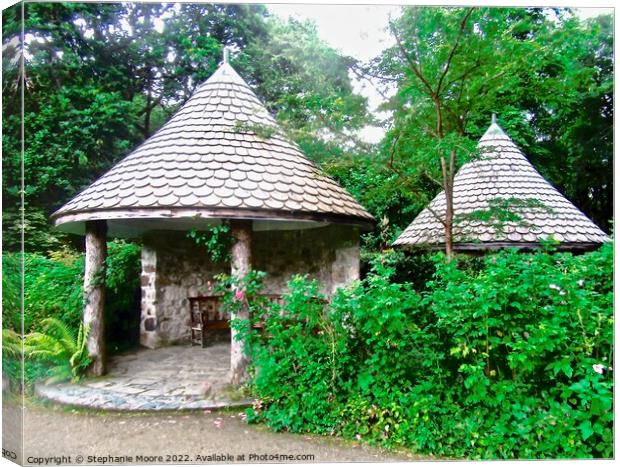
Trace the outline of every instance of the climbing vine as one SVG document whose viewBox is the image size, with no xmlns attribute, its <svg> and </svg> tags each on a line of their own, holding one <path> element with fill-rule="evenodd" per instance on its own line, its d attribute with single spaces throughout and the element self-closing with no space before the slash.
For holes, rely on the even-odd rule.
<svg viewBox="0 0 620 467">
<path fill-rule="evenodd" d="M 217 262 L 230 260 L 230 250 L 232 243 L 232 236 L 229 222 L 223 221 L 221 224 L 212 226 L 205 231 L 199 231 L 194 228 L 188 232 L 187 237 L 191 239 L 198 245 L 206 248 L 212 261 Z"/>
</svg>

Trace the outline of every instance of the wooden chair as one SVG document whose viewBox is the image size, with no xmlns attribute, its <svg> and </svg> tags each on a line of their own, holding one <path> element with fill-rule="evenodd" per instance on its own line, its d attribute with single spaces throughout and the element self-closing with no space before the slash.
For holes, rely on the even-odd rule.
<svg viewBox="0 0 620 467">
<path fill-rule="evenodd" d="M 205 319 L 204 312 L 200 309 L 200 305 L 197 300 L 190 298 L 189 300 L 190 304 L 191 326 L 190 328 L 191 332 L 191 345 L 199 345 L 204 348 L 205 346 L 205 334 L 206 330 L 204 325 Z"/>
</svg>

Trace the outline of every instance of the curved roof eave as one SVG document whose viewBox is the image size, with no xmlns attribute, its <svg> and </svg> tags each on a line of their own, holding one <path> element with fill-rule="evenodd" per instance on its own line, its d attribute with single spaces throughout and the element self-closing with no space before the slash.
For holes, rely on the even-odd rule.
<svg viewBox="0 0 620 467">
<path fill-rule="evenodd" d="M 252 220 L 259 225 L 268 225 L 274 230 L 286 230 L 292 228 L 310 228 L 330 224 L 336 224 L 356 226 L 363 231 L 370 231 L 374 226 L 374 222 L 366 218 L 346 216 L 335 214 L 239 209 L 232 209 L 155 207 L 147 209 L 126 209 L 88 210 L 71 213 L 54 212 L 50 217 L 56 227 L 68 233 L 83 234 L 85 221 L 105 220 L 121 229 L 117 233 L 112 226 L 110 233 L 119 236 L 134 236 L 126 232 L 139 232 L 145 230 L 171 230 L 187 228 L 198 228 L 224 220 Z"/>
<path fill-rule="evenodd" d="M 539 250 L 543 248 L 542 243 L 530 242 L 492 242 L 484 243 L 454 243 L 454 252 L 479 252 L 494 251 L 506 248 L 515 248 L 525 250 Z M 591 251 L 601 247 L 602 243 L 588 242 L 561 242 L 554 246 L 554 249 L 558 251 Z M 445 243 L 431 244 L 421 244 L 400 244 L 396 246 L 408 251 L 424 250 L 427 251 L 443 251 L 445 248 Z"/>
</svg>

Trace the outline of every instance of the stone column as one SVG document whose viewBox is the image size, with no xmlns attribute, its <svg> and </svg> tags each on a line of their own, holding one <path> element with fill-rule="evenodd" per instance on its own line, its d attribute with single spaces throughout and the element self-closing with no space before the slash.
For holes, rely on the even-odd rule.
<svg viewBox="0 0 620 467">
<path fill-rule="evenodd" d="M 252 221 L 234 220 L 231 223 L 231 232 L 234 240 L 231 251 L 231 275 L 235 278 L 242 278 L 250 272 L 251 268 L 251 249 Z M 247 367 L 248 359 L 244 349 L 244 342 L 238 338 L 238 332 L 231 327 L 231 384 L 236 385 L 241 384 L 247 377 Z M 249 319 L 249 311 L 246 306 L 243 306 L 236 315 L 231 315 L 231 319 Z"/>
<path fill-rule="evenodd" d="M 141 253 L 141 309 L 140 332 L 140 344 L 148 348 L 154 349 L 160 347 L 162 344 L 159 331 L 159 305 L 157 299 L 157 266 L 158 255 L 155 248 L 143 242 Z"/>
<path fill-rule="evenodd" d="M 88 354 L 92 361 L 88 373 L 93 376 L 100 376 L 106 373 L 105 356 L 104 315 L 105 289 L 105 263 L 107 252 L 106 238 L 107 228 L 106 221 L 98 220 L 96 221 L 86 221 L 85 226 L 85 247 L 86 245 L 84 284 L 84 310 L 83 317 L 84 329 L 88 329 L 87 346 Z"/>
</svg>

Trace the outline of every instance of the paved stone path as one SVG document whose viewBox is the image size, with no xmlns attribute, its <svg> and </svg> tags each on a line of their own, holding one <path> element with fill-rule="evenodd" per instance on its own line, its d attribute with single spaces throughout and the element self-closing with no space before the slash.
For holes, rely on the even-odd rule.
<svg viewBox="0 0 620 467">
<path fill-rule="evenodd" d="M 84 380 L 79 384 L 38 385 L 36 391 L 38 396 L 61 404 L 79 407 L 98 409 L 139 411 L 148 410 L 184 410 L 246 406 L 251 402 L 243 398 L 228 385 L 228 378 L 230 351 L 230 343 L 217 343 L 204 349 L 196 346 L 173 346 L 156 349 L 142 349 L 114 357 L 109 361 L 109 373 L 103 377 Z"/>
</svg>

